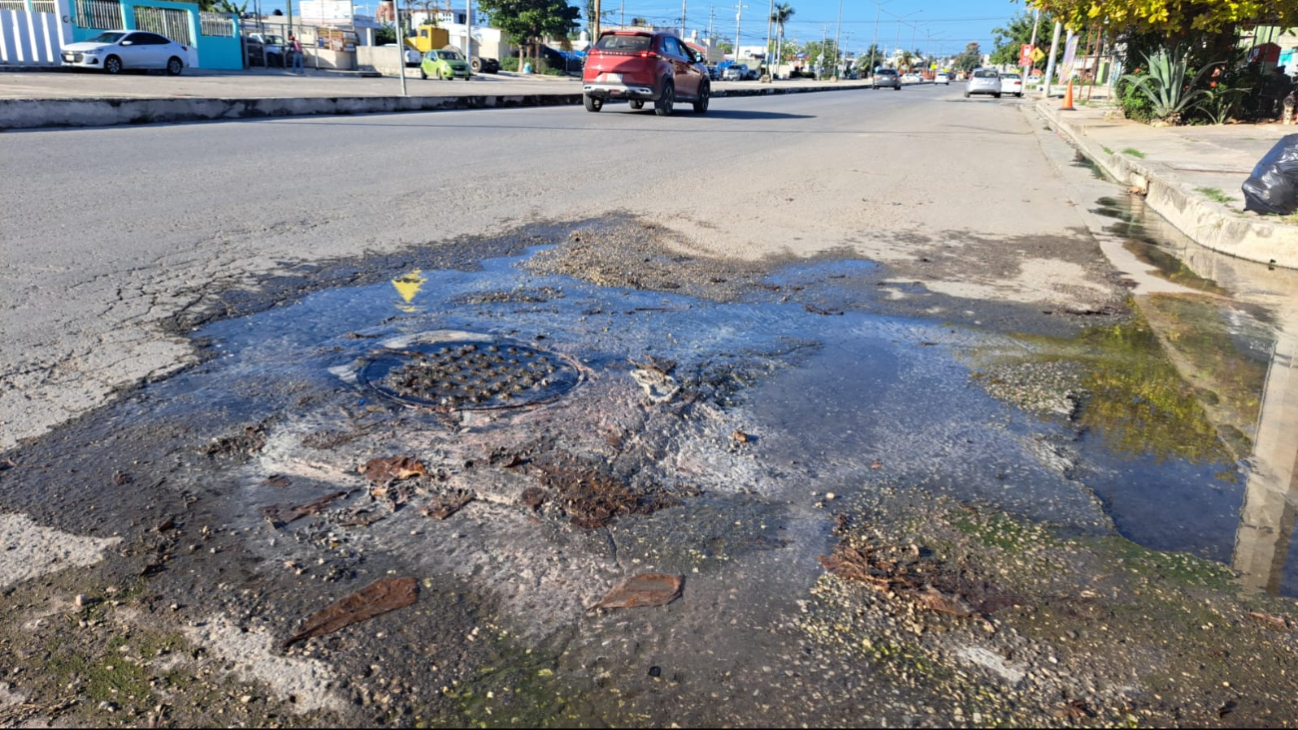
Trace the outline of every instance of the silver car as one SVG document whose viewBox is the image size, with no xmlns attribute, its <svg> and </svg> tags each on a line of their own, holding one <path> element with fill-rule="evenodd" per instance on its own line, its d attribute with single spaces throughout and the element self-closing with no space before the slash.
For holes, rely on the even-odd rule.
<svg viewBox="0 0 1298 730">
<path fill-rule="evenodd" d="M 1002 93 L 1000 76 L 996 70 L 979 68 L 972 71 L 963 97 L 968 98 L 975 94 L 989 94 L 999 99 Z"/>
<path fill-rule="evenodd" d="M 116 30 L 103 32 L 87 41 L 69 44 L 63 47 L 61 55 L 62 65 L 78 68 L 100 69 L 112 75 L 128 69 L 163 69 L 170 75 L 180 75 L 189 55 L 189 48 L 156 33 L 141 31 Z"/>
</svg>

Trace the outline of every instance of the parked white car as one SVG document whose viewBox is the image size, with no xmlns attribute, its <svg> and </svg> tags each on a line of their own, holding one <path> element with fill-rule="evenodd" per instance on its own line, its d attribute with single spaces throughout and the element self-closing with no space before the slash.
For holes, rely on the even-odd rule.
<svg viewBox="0 0 1298 730">
<path fill-rule="evenodd" d="M 63 66 L 92 69 L 100 69 L 111 74 L 117 74 L 124 70 L 149 69 L 165 70 L 170 75 L 179 75 L 182 71 L 189 54 L 189 48 L 156 33 L 141 31 L 116 30 L 103 32 L 87 41 L 67 45 L 63 47 L 61 55 Z"/>
<path fill-rule="evenodd" d="M 922 83 L 922 78 L 919 74 L 909 73 L 901 77 L 902 83 L 909 84 L 917 84 Z"/>
<path fill-rule="evenodd" d="M 940 73 L 935 76 L 934 80 L 934 84 L 950 85 L 950 78 L 948 74 L 944 73 Z"/>
<path fill-rule="evenodd" d="M 1012 94 L 1021 98 L 1023 95 L 1023 84 L 1021 74 L 1012 72 L 1001 75 L 1001 92 L 1007 94 Z"/>
<path fill-rule="evenodd" d="M 997 71 L 993 69 L 976 68 L 970 76 L 964 94 L 965 99 L 975 94 L 989 94 L 1000 99 L 1002 92 L 1001 79 Z"/>
</svg>

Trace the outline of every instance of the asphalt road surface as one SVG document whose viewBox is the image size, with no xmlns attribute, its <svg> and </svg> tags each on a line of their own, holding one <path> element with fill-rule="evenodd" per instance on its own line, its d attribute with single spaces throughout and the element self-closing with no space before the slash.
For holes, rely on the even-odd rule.
<svg viewBox="0 0 1298 730">
<path fill-rule="evenodd" d="M 680 233 L 691 250 L 749 260 L 841 250 L 882 261 L 919 261 L 927 249 L 952 244 L 1075 236 L 1084 224 L 1032 133 L 1037 121 L 1012 100 L 962 99 L 958 85 L 716 101 L 707 116 L 696 116 L 683 104 L 670 119 L 612 104 L 597 115 L 573 107 L 20 132 L 0 136 L 3 247 L 0 274 L 0 449 L 105 402 L 114 388 L 169 372 L 190 359 L 190 345 L 158 325 L 223 287 L 256 286 L 258 277 L 299 264 L 371 252 L 389 253 L 468 236 L 492 235 L 539 221 L 574 221 L 621 213 L 644 217 Z M 955 296 L 1046 300 L 1059 281 L 1075 282 L 1079 270 L 1054 264 L 1010 261 L 986 268 L 984 280 L 970 281 L 970 268 L 928 269 L 922 276 Z"/>
</svg>

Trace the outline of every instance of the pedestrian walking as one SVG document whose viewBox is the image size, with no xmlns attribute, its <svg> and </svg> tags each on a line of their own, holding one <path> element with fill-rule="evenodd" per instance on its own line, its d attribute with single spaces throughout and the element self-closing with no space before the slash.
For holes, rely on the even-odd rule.
<svg viewBox="0 0 1298 730">
<path fill-rule="evenodd" d="M 305 72 L 302 46 L 299 40 L 293 34 L 289 34 L 289 38 L 292 56 L 292 70 L 296 71 L 300 69 L 304 76 Z"/>
</svg>

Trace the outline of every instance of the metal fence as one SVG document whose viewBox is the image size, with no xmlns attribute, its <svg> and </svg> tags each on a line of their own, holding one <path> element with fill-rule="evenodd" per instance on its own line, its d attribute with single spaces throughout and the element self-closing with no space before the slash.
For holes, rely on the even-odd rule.
<svg viewBox="0 0 1298 730">
<path fill-rule="evenodd" d="M 200 34 L 204 36 L 229 37 L 234 37 L 234 16 L 230 14 L 207 12 L 200 12 Z"/>
<path fill-rule="evenodd" d="M 110 30 L 124 28 L 124 20 L 120 4 L 117 0 L 75 0 L 77 24 L 84 28 Z"/>
<path fill-rule="evenodd" d="M 0 10 L 4 10 L 20 12 L 26 12 L 27 10 L 26 4 L 24 0 L 0 0 Z"/>
<path fill-rule="evenodd" d="M 149 31 L 163 35 L 177 43 L 189 46 L 193 46 L 188 11 L 144 6 L 135 6 L 135 22 L 137 29 Z"/>
<path fill-rule="evenodd" d="M 56 0 L 33 0 L 33 11 L 40 13 L 58 13 Z"/>
</svg>

